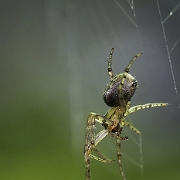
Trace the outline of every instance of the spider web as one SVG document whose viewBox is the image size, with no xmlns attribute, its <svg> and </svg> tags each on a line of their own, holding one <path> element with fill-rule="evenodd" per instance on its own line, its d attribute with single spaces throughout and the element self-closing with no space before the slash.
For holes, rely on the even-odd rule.
<svg viewBox="0 0 180 180">
<path fill-rule="evenodd" d="M 176 47 L 178 46 L 180 39 L 180 34 L 179 32 L 178 38 L 177 38 L 172 46 L 173 47 L 169 47 L 169 44 L 167 38 L 165 27 L 167 21 L 170 20 L 171 20 L 172 16 L 178 11 L 176 10 L 180 10 L 180 2 L 177 4 L 175 6 L 172 10 L 170 8 L 170 11 L 167 16 L 163 19 L 162 15 L 159 1 L 157 0 L 157 5 L 160 18 L 163 34 L 166 48 L 167 52 L 168 59 L 171 73 L 172 75 L 173 85 L 174 83 L 174 89 L 176 94 L 177 102 L 180 109 L 180 104 L 178 92 L 176 81 L 173 68 L 171 55 Z"/>
<path fill-rule="evenodd" d="M 159 1 L 158 0 L 143 6 L 140 2 L 132 0 L 122 0 L 104 1 L 100 0 L 95 2 L 82 3 L 79 9 L 72 5 L 67 8 L 71 26 L 67 28 L 67 47 L 69 51 L 68 56 L 69 91 L 71 124 L 72 148 L 83 148 L 78 144 L 81 144 L 82 135 L 85 128 L 85 119 L 87 118 L 85 108 L 89 109 L 100 114 L 104 114 L 104 108 L 100 109 L 99 105 L 103 103 L 101 99 L 103 87 L 107 81 L 107 72 L 106 74 L 107 65 L 105 59 L 112 47 L 115 47 L 115 52 L 113 58 L 113 72 L 122 72 L 127 63 L 132 56 L 140 52 L 144 52 L 142 59 L 137 60 L 131 69 L 131 73 L 141 82 L 140 86 L 132 100 L 132 104 L 141 104 L 149 102 L 167 102 L 176 107 L 180 108 L 179 92 L 177 79 L 178 75 L 178 59 L 179 55 L 178 51 L 180 43 L 180 30 L 177 19 L 180 12 L 180 1 L 169 2 Z M 123 156 L 141 169 L 141 176 L 143 176 L 142 153 L 142 142 L 140 136 L 140 144 L 131 133 L 130 138 L 140 149 L 140 161 L 134 160 L 129 154 L 123 153 Z M 86 33 L 77 28 L 78 24 L 77 17 L 81 20 L 81 16 L 87 17 L 87 15 L 91 18 L 87 20 L 82 20 L 83 26 L 87 26 Z M 80 42 L 77 45 L 78 36 L 86 38 L 87 44 Z M 160 87 L 159 82 L 166 85 L 162 94 L 160 91 Z M 153 26 L 153 22 L 156 25 L 151 34 L 149 30 Z M 159 45 L 155 38 L 163 40 Z M 147 79 L 152 72 L 152 79 Z M 153 78 L 153 82 L 150 86 L 148 84 Z M 83 9 L 80 16 L 76 15 Z M 91 28 L 92 34 L 88 31 Z M 153 17 L 148 19 L 148 15 Z M 83 83 L 87 85 L 83 88 Z M 148 75 L 145 77 L 146 70 Z M 83 52 L 83 47 L 86 52 Z M 73 78 L 77 79 L 74 82 Z M 81 125 L 83 121 L 84 126 Z M 146 35 L 143 34 L 147 31 Z M 74 41 L 72 44 L 72 38 Z M 141 16 L 143 13 L 144 17 Z M 76 46 L 80 49 L 75 48 Z"/>
</svg>

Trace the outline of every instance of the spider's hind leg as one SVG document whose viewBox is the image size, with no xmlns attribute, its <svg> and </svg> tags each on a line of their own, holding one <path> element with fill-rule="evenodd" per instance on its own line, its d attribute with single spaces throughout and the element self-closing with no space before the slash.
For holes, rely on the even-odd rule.
<svg viewBox="0 0 180 180">
<path fill-rule="evenodd" d="M 85 170 L 86 180 L 90 180 L 90 158 L 92 158 L 98 160 L 102 162 L 109 162 L 113 160 L 110 160 L 103 155 L 97 150 L 96 145 L 105 138 L 108 134 L 108 130 L 105 129 L 100 132 L 96 135 L 95 134 L 96 129 L 95 125 L 97 121 L 98 122 L 101 124 L 106 125 L 104 124 L 108 125 L 106 126 L 114 124 L 113 123 L 113 122 L 105 117 L 92 112 L 88 116 L 86 132 L 85 139 L 84 152 Z M 91 153 L 93 149 L 96 153 L 98 157 L 95 156 L 91 154 Z"/>
<path fill-rule="evenodd" d="M 93 151 L 98 155 L 96 156 L 92 154 L 89 155 L 91 158 L 96 160 L 100 162 L 107 163 L 111 163 L 115 161 L 116 160 L 112 160 L 106 157 L 101 153 L 100 152 L 97 148 L 93 148 Z"/>
<path fill-rule="evenodd" d="M 119 166 L 123 180 L 126 180 L 125 175 L 123 169 L 122 161 L 121 146 L 121 141 L 124 140 L 128 140 L 128 137 L 122 137 L 118 135 L 117 137 L 116 135 L 116 143 L 117 157 Z"/>
</svg>

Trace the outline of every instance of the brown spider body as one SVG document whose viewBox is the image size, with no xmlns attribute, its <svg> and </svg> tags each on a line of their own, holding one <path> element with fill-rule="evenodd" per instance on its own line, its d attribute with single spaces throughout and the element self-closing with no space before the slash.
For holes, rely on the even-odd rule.
<svg viewBox="0 0 180 180">
<path fill-rule="evenodd" d="M 135 133 L 140 134 L 140 131 L 133 126 L 125 119 L 127 115 L 142 109 L 163 106 L 167 106 L 167 103 L 151 103 L 130 107 L 130 102 L 136 90 L 137 86 L 137 81 L 130 73 L 129 75 L 129 70 L 132 64 L 142 53 L 137 54 L 139 55 L 134 56 L 125 69 L 123 73 L 113 76 L 112 67 L 111 68 L 112 58 L 114 48 L 112 48 L 109 55 L 108 64 L 108 74 L 110 77 L 110 83 L 104 91 L 103 96 L 104 101 L 107 105 L 111 107 L 104 116 L 92 112 L 88 115 L 86 131 L 85 139 L 84 154 L 85 167 L 86 171 L 85 172 L 86 180 L 90 180 L 90 158 L 97 160 L 104 163 L 110 163 L 114 161 L 107 158 L 97 149 L 97 145 L 108 135 L 116 138 L 116 143 L 117 157 L 122 177 L 123 180 L 126 180 L 122 165 L 121 145 L 121 141 L 129 139 L 126 137 L 122 137 L 122 131 L 124 126 L 127 126 L 135 132 Z M 96 122 L 100 123 L 104 129 L 100 131 L 100 132 L 96 134 Z M 96 156 L 92 154 L 93 151 L 96 155 Z"/>
</svg>

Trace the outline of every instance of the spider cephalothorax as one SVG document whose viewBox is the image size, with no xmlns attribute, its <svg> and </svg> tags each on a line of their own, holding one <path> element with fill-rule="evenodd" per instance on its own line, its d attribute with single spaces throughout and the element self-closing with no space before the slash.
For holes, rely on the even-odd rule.
<svg viewBox="0 0 180 180">
<path fill-rule="evenodd" d="M 100 115 L 92 112 L 88 115 L 86 131 L 85 139 L 84 152 L 85 167 L 86 171 L 85 172 L 86 180 L 90 180 L 90 158 L 106 163 L 110 163 L 114 161 L 107 158 L 100 152 L 97 148 L 98 143 L 100 142 L 108 135 L 116 138 L 116 143 L 117 157 L 122 177 L 123 180 L 126 180 L 122 165 L 121 156 L 122 158 L 121 151 L 121 141 L 129 139 L 126 137 L 122 136 L 123 126 L 127 126 L 135 132 L 135 133 L 140 134 L 140 131 L 133 126 L 126 120 L 126 116 L 136 111 L 148 108 L 163 106 L 167 106 L 167 103 L 147 103 L 147 104 L 130 107 L 130 101 L 134 94 L 137 87 L 137 81 L 129 72 L 130 68 L 133 63 L 142 53 L 137 54 L 129 63 L 125 69 L 123 73 L 113 76 L 112 67 L 112 57 L 114 48 L 112 48 L 109 55 L 108 64 L 108 74 L 110 77 L 110 82 L 103 94 L 103 98 L 105 103 L 112 108 L 109 109 L 105 115 Z M 96 122 L 100 123 L 103 128 L 100 132 L 96 134 Z M 96 156 L 92 154 L 93 151 L 96 155 Z"/>
</svg>

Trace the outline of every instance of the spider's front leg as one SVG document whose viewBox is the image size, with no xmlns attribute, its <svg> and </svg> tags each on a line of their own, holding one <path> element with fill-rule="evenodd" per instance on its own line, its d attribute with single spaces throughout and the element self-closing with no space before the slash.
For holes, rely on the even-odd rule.
<svg viewBox="0 0 180 180">
<path fill-rule="evenodd" d="M 84 153 L 85 169 L 86 180 L 90 180 L 90 158 L 96 159 L 97 160 L 103 162 L 109 163 L 113 161 L 107 158 L 99 152 L 97 148 L 96 147 L 99 142 L 105 138 L 108 134 L 109 133 L 107 129 L 104 129 L 97 134 L 97 135 L 95 134 L 96 128 L 96 122 L 98 122 L 104 126 L 113 126 L 114 122 L 109 119 L 108 119 L 104 116 L 99 115 L 95 113 L 91 112 L 88 116 L 87 123 L 85 139 Z M 98 157 L 95 156 L 91 154 L 92 150 L 96 153 Z"/>
</svg>

